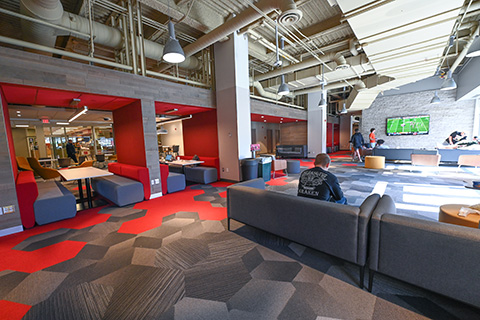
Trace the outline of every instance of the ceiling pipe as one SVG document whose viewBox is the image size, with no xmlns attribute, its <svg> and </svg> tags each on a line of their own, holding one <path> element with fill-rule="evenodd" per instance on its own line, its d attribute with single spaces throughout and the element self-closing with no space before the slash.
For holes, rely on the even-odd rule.
<svg viewBox="0 0 480 320">
<path fill-rule="evenodd" d="M 64 12 L 62 5 L 59 0 L 21 0 L 21 9 L 23 14 L 39 19 L 70 29 L 86 34 L 90 33 L 90 24 L 88 19 L 72 13 Z M 22 28 L 24 40 L 47 46 L 54 47 L 57 35 L 71 35 L 75 36 L 75 33 L 61 32 L 55 32 L 54 29 L 47 26 L 39 26 L 32 22 L 22 20 Z M 93 22 L 94 43 L 118 49 L 122 48 L 124 41 L 123 32 L 118 29 L 96 22 Z M 151 59 L 157 60 L 161 60 L 163 53 L 164 46 L 158 43 L 144 39 L 145 56 Z M 191 57 L 178 66 L 186 69 L 198 69 L 201 65 L 197 58 Z M 136 37 L 137 47 L 140 45 L 141 38 Z"/>
<path fill-rule="evenodd" d="M 261 96 L 271 99 L 278 100 L 283 96 L 278 95 L 275 93 L 269 92 L 264 89 L 260 82 L 256 81 L 253 81 L 251 77 L 250 79 L 250 86 L 252 86 L 256 89 Z M 290 93 L 284 96 L 292 98 L 294 97 L 294 95 Z"/>
<path fill-rule="evenodd" d="M 255 76 L 254 79 L 256 81 L 261 81 L 280 76 L 280 75 L 294 72 L 299 70 L 317 66 L 323 63 L 326 63 L 332 61 L 336 61 L 337 65 L 336 69 L 342 69 L 350 67 L 347 63 L 345 58 L 339 53 L 331 53 L 318 57 L 323 61 L 321 62 L 315 57 L 309 59 L 299 63 L 290 65 L 290 66 L 281 69 L 277 69 L 266 73 Z"/>
<path fill-rule="evenodd" d="M 353 86 L 354 86 L 357 91 L 361 91 L 366 89 L 366 85 L 365 84 L 362 80 L 358 79 L 353 79 L 355 80 L 346 80 L 348 85 Z M 317 86 L 312 88 L 294 91 L 294 95 L 297 96 L 309 93 L 313 93 L 315 92 L 322 91 L 322 86 Z M 343 81 L 335 83 L 324 86 L 324 90 L 326 90 L 326 91 L 344 87 L 346 86 L 346 83 Z"/>
<path fill-rule="evenodd" d="M 186 58 L 204 49 L 240 29 L 252 23 L 263 16 L 252 7 L 248 7 L 247 9 L 198 39 L 194 42 L 188 45 L 183 48 Z M 261 0 L 254 5 L 263 12 L 267 14 L 276 9 L 278 9 L 282 12 L 278 19 L 283 25 L 292 25 L 299 21 L 303 16 L 302 12 L 298 10 L 293 0 Z M 158 66 L 157 71 L 162 71 L 168 68 L 170 64 L 163 63 Z"/>
<path fill-rule="evenodd" d="M 450 69 L 451 72 L 453 73 L 455 70 L 463 60 L 465 57 L 470 47 L 473 43 L 480 31 L 480 25 L 477 25 L 476 29 L 475 30 L 471 35 L 467 42 L 458 56 L 452 65 Z"/>
</svg>

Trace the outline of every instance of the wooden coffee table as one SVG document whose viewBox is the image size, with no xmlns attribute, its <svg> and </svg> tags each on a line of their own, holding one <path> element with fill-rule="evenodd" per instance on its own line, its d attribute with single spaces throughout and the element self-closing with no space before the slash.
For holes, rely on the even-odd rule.
<svg viewBox="0 0 480 320">
<path fill-rule="evenodd" d="M 457 215 L 461 207 L 467 207 L 470 205 L 462 204 L 448 204 L 440 206 L 439 217 L 438 221 L 453 224 L 470 227 L 475 228 L 479 228 L 480 219 L 480 215 L 476 214 L 470 214 L 465 217 Z"/>
</svg>

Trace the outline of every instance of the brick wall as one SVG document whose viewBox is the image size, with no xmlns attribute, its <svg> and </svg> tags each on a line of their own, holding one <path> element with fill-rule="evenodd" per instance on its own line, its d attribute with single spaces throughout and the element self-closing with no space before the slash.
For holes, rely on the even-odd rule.
<svg viewBox="0 0 480 320">
<path fill-rule="evenodd" d="M 437 91 L 442 103 L 435 105 L 429 103 L 435 91 L 427 91 L 396 95 L 394 96 L 379 96 L 375 99 L 370 108 L 363 110 L 360 130 L 366 140 L 367 140 L 370 128 L 376 128 L 376 135 L 377 139 L 384 139 L 387 146 L 394 147 L 435 148 L 437 144 L 441 144 L 449 135 L 452 131 L 464 131 L 467 135 L 467 139 L 471 141 L 473 128 L 475 103 L 474 100 L 455 101 L 456 94 L 456 90 L 448 91 Z M 386 120 L 388 117 L 422 115 L 423 114 L 430 115 L 430 129 L 429 134 L 416 136 L 386 136 Z"/>
</svg>

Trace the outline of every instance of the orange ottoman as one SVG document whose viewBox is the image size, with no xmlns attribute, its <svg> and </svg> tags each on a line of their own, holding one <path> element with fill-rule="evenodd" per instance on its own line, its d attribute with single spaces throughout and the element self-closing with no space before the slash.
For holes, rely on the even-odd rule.
<svg viewBox="0 0 480 320">
<path fill-rule="evenodd" d="M 365 168 L 376 169 L 384 169 L 385 167 L 385 157 L 383 156 L 366 156 L 365 159 Z"/>
</svg>

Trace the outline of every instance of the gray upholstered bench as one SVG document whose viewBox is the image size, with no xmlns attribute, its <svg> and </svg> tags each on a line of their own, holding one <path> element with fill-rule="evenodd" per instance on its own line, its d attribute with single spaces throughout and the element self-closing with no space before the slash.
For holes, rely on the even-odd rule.
<svg viewBox="0 0 480 320">
<path fill-rule="evenodd" d="M 217 181 L 217 169 L 212 167 L 205 167 L 199 166 L 197 167 L 185 167 L 185 177 L 187 181 L 195 182 L 199 183 L 206 184 Z"/>
<path fill-rule="evenodd" d="M 134 180 L 117 175 L 111 175 L 113 176 L 101 177 L 92 179 L 92 186 L 95 191 L 102 196 L 116 204 L 118 206 L 123 206 L 142 201 L 144 200 L 144 192 L 142 183 Z"/>
<path fill-rule="evenodd" d="M 56 221 L 75 217 L 77 211 L 76 208 L 76 200 L 74 195 L 59 182 L 55 181 L 37 182 L 38 196 L 34 203 L 35 220 L 38 225 L 42 225 Z"/>
<path fill-rule="evenodd" d="M 300 173 L 300 161 L 298 160 L 287 160 L 287 173 L 291 173 L 295 174 Z"/>
<path fill-rule="evenodd" d="M 171 193 L 183 190 L 185 189 L 186 185 L 185 175 L 179 173 L 169 172 L 167 179 L 167 189 L 168 193 Z"/>
</svg>

